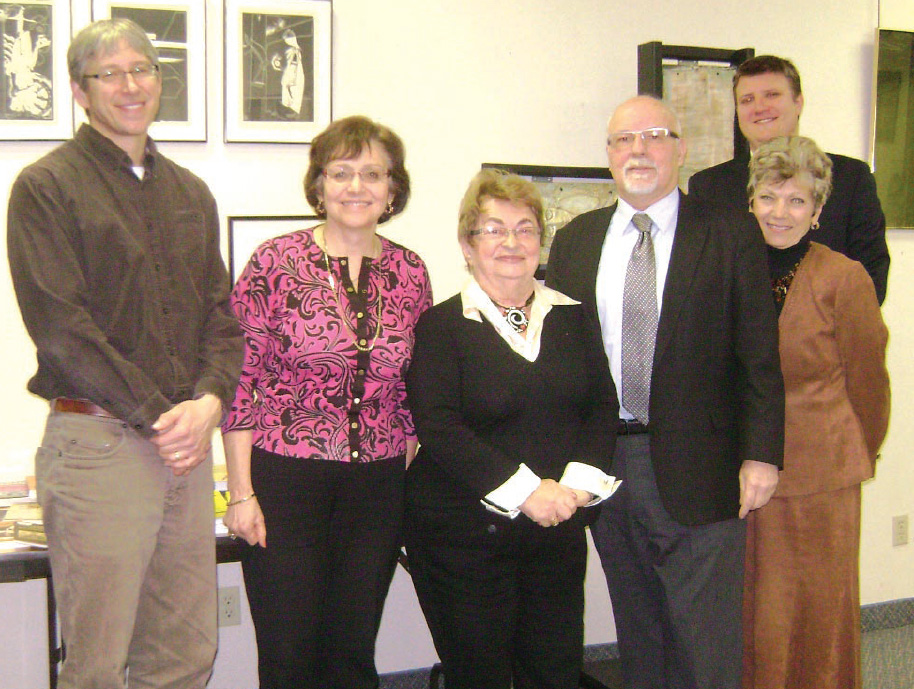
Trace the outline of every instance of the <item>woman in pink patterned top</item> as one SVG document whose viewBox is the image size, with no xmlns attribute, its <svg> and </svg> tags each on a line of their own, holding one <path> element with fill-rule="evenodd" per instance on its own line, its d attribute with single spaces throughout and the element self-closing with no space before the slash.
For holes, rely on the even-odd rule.
<svg viewBox="0 0 914 689">
<path fill-rule="evenodd" d="M 235 400 L 223 426 L 230 495 L 225 525 L 252 546 L 241 561 L 257 638 L 261 689 L 304 687 L 377 687 L 373 647 L 400 543 L 404 472 L 416 449 L 415 431 L 405 398 L 404 375 L 411 359 L 414 324 L 433 302 L 426 267 L 418 255 L 377 234 L 377 226 L 402 211 L 410 195 L 402 142 L 391 130 L 364 117 L 350 117 L 332 123 L 312 144 L 309 168 L 304 181 L 306 196 L 324 223 L 268 241 L 257 249 L 233 290 L 232 303 L 246 336 L 245 362 Z"/>
</svg>

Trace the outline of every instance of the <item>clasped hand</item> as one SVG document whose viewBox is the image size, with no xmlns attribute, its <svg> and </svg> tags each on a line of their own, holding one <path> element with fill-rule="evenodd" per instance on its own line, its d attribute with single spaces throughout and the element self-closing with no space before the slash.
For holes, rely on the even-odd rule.
<svg viewBox="0 0 914 689">
<path fill-rule="evenodd" d="M 150 441 L 157 446 L 159 455 L 176 476 L 185 475 L 206 458 L 211 448 L 213 432 L 221 416 L 221 402 L 215 395 L 207 394 L 195 400 L 190 400 L 177 404 L 168 411 L 161 414 L 152 427 L 157 433 Z"/>
<path fill-rule="evenodd" d="M 521 512 L 543 527 L 555 526 L 571 517 L 579 507 L 586 505 L 592 498 L 586 491 L 575 490 L 560 484 L 552 479 L 542 479 L 539 485 L 519 507 Z"/>
</svg>

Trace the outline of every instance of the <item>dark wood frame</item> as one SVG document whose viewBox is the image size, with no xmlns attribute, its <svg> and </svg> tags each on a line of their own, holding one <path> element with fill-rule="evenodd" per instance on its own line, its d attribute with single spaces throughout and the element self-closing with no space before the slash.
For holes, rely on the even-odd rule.
<svg viewBox="0 0 914 689">
<path fill-rule="evenodd" d="M 652 95 L 662 99 L 663 93 L 663 60 L 721 63 L 736 68 L 743 62 L 755 56 L 755 48 L 745 48 L 735 50 L 687 46 L 665 45 L 661 42 L 656 41 L 638 45 L 638 94 Z M 748 152 L 748 144 L 740 129 L 735 115 L 733 126 L 734 157 Z"/>
</svg>

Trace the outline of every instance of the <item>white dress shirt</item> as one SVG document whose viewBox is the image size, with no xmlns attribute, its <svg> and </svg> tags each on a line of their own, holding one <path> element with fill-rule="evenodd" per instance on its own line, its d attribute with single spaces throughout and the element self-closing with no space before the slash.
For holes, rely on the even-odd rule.
<svg viewBox="0 0 914 689">
<path fill-rule="evenodd" d="M 596 281 L 596 303 L 600 321 L 604 348 L 610 365 L 611 374 L 617 390 L 621 391 L 621 340 L 623 295 L 626 273 L 630 257 L 639 235 L 631 219 L 638 212 L 646 213 L 652 221 L 651 237 L 654 245 L 658 317 L 662 312 L 662 296 L 670 260 L 678 215 L 680 193 L 678 188 L 643 211 L 636 210 L 624 200 L 619 199 L 617 208 L 611 219 L 602 249 Z M 633 415 L 620 405 L 620 418 L 633 419 Z"/>
</svg>

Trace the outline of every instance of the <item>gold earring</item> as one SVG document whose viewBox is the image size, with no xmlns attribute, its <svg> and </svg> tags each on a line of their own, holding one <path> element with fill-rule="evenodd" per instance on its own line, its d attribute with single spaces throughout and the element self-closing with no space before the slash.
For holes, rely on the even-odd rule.
<svg viewBox="0 0 914 689">
<path fill-rule="evenodd" d="M 394 213 L 394 208 L 392 202 L 393 201 L 389 201 L 386 210 L 387 214 L 392 216 Z"/>
<path fill-rule="evenodd" d="M 325 213 L 325 209 L 323 199 L 318 199 L 317 203 L 315 207 L 315 211 L 319 214 L 321 214 Z"/>
</svg>

